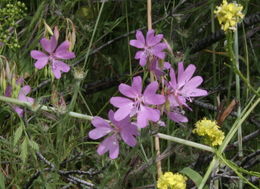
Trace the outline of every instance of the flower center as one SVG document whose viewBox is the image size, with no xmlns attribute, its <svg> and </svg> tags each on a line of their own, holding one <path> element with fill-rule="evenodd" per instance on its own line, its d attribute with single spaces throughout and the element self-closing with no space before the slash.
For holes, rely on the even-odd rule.
<svg viewBox="0 0 260 189">
<path fill-rule="evenodd" d="M 148 56 L 152 55 L 150 47 L 145 47 L 144 49 L 144 53 L 146 57 L 150 57 Z"/>
<path fill-rule="evenodd" d="M 144 104 L 144 99 L 142 95 L 137 96 L 134 100 L 136 102 L 134 102 L 132 110 L 130 114 L 130 117 L 134 116 L 138 111 L 139 113 L 142 104 Z"/>
</svg>

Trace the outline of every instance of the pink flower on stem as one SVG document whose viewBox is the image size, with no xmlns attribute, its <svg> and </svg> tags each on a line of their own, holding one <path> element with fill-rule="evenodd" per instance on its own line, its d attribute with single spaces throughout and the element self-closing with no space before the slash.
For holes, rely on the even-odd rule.
<svg viewBox="0 0 260 189">
<path fill-rule="evenodd" d="M 119 91 L 128 98 L 122 97 L 113 97 L 110 99 L 110 103 L 119 109 L 115 113 L 115 120 L 119 121 L 123 119 L 128 116 L 132 117 L 137 114 L 137 125 L 139 128 L 143 128 L 147 126 L 149 121 L 157 122 L 160 118 L 160 111 L 149 106 L 152 105 L 162 105 L 165 101 L 165 97 L 156 93 L 159 87 L 158 82 L 155 81 L 150 83 L 146 88 L 142 95 L 142 78 L 139 76 L 133 78 L 132 86 L 124 84 L 119 84 Z"/>
<path fill-rule="evenodd" d="M 41 45 L 43 48 L 48 54 L 46 54 L 43 52 L 36 50 L 32 50 L 31 53 L 31 57 L 37 60 L 35 64 L 36 69 L 40 69 L 44 68 L 49 62 L 51 64 L 51 68 L 54 75 L 56 79 L 60 79 L 61 77 L 61 73 L 64 72 L 69 72 L 70 68 L 70 66 L 61 61 L 60 62 L 60 58 L 65 60 L 75 58 L 75 54 L 74 53 L 69 51 L 70 43 L 69 41 L 65 41 L 62 43 L 57 47 L 58 41 L 58 36 L 57 31 L 50 39 L 44 38 L 40 40 Z"/>
<path fill-rule="evenodd" d="M 30 97 L 27 97 L 27 94 L 29 94 L 31 90 L 31 87 L 28 85 L 26 85 L 22 87 L 19 92 L 18 97 L 19 100 L 22 101 L 33 103 L 34 103 L 34 99 Z M 17 106 L 12 106 L 12 107 L 19 116 L 22 117 L 24 112 L 25 111 L 21 108 Z M 5 96 L 10 97 L 12 96 L 12 86 L 8 85 L 5 91 Z"/>
<path fill-rule="evenodd" d="M 146 40 L 145 38 L 141 31 L 137 31 L 136 34 L 136 40 L 130 40 L 130 45 L 140 49 L 142 49 L 135 54 L 135 59 L 139 59 L 139 63 L 141 66 L 145 66 L 149 57 L 154 56 L 158 57 L 160 59 L 164 59 L 165 57 L 165 52 L 162 51 L 167 48 L 167 45 L 165 43 L 161 43 L 162 38 L 163 40 L 163 35 L 161 34 L 155 35 L 154 32 L 155 34 L 154 30 L 149 30 L 146 35 Z"/>
<path fill-rule="evenodd" d="M 113 159 L 117 158 L 119 154 L 119 145 L 118 140 L 122 140 L 128 145 L 132 147 L 136 145 L 136 139 L 135 137 L 139 135 L 139 134 L 135 125 L 130 122 L 130 118 L 129 116 L 120 121 L 116 121 L 114 118 L 114 112 L 110 109 L 108 116 L 113 125 L 112 126 L 106 121 L 100 117 L 96 116 L 92 119 L 91 123 L 96 128 L 89 132 L 89 136 L 90 138 L 95 140 L 104 137 L 104 136 L 109 134 L 106 139 L 101 142 L 98 147 L 97 152 L 100 155 L 102 155 L 108 151 L 109 152 L 109 156 L 112 160 Z"/>
<path fill-rule="evenodd" d="M 202 84 L 203 80 L 201 76 L 198 76 L 192 77 L 196 69 L 196 67 L 192 64 L 191 64 L 185 69 L 184 70 L 183 62 L 179 62 L 181 63 L 178 63 L 178 74 L 177 79 L 174 69 L 171 69 L 170 74 L 171 79 L 168 83 L 167 88 L 167 97 L 170 103 L 171 107 L 183 106 L 183 105 L 189 108 L 187 104 L 186 103 L 187 100 L 191 102 L 193 97 L 205 96 L 208 94 L 206 90 L 201 89 L 197 88 Z"/>
</svg>

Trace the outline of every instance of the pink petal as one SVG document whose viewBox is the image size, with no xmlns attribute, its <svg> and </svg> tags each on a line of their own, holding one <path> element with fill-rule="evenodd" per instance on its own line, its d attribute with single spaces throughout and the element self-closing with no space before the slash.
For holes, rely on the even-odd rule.
<svg viewBox="0 0 260 189">
<path fill-rule="evenodd" d="M 69 51 L 70 43 L 69 41 L 64 41 L 56 50 L 54 54 L 55 57 L 61 59 L 70 59 L 75 58 L 75 54 L 74 53 Z"/>
<path fill-rule="evenodd" d="M 179 122 L 188 122 L 187 116 L 186 118 L 184 115 L 183 115 L 179 113 L 174 112 L 170 112 L 167 114 L 170 119 L 178 123 Z"/>
<path fill-rule="evenodd" d="M 155 34 L 154 30 L 149 30 L 146 35 L 146 43 L 148 47 L 149 47 L 153 46 L 157 44 L 162 40 L 163 36 L 164 35 L 160 34 L 154 36 L 154 32 Z"/>
<path fill-rule="evenodd" d="M 21 100 L 23 100 L 22 97 L 20 99 L 19 96 L 25 96 L 30 93 L 31 89 L 32 88 L 28 85 L 24 85 L 26 86 L 22 87 L 19 93 L 18 99 Z"/>
<path fill-rule="evenodd" d="M 34 99 L 30 97 L 25 96 L 29 93 L 30 93 L 31 89 L 32 88 L 28 85 L 27 85 L 23 87 L 22 87 L 19 93 L 18 98 L 19 100 L 27 102 L 34 103 Z"/>
<path fill-rule="evenodd" d="M 122 83 L 122 84 L 119 85 L 119 89 L 120 93 L 130 98 L 134 98 L 138 97 L 138 92 L 135 88 L 131 87 L 128 85 Z"/>
<path fill-rule="evenodd" d="M 164 59 L 165 57 L 165 52 L 162 51 L 167 48 L 166 44 L 164 43 L 160 43 L 151 48 L 151 53 L 155 56 L 156 56 L 161 59 Z"/>
<path fill-rule="evenodd" d="M 138 48 L 144 48 L 145 46 L 145 44 L 138 40 L 130 40 L 130 45 L 135 47 Z"/>
<path fill-rule="evenodd" d="M 138 111 L 137 120 L 137 125 L 139 128 L 143 128 L 147 126 L 148 125 L 148 121 L 150 120 L 154 122 L 155 122 L 159 121 L 160 117 L 160 111 L 156 109 L 151 108 L 146 106 L 141 106 L 141 108 L 139 112 Z"/>
<path fill-rule="evenodd" d="M 100 127 L 96 128 L 90 131 L 89 134 L 88 134 L 91 139 L 95 140 L 101 138 L 106 135 L 112 131 L 112 128 L 103 127 Z"/>
<path fill-rule="evenodd" d="M 133 101 L 127 98 L 121 97 L 113 97 L 110 99 L 110 103 L 114 106 L 120 108 L 121 106 L 130 105 L 128 106 L 132 105 L 131 106 L 133 105 Z"/>
<path fill-rule="evenodd" d="M 55 60 L 53 60 L 52 65 L 52 70 L 56 79 L 60 79 L 62 71 L 63 72 L 68 72 L 70 70 L 70 66 L 61 61 Z"/>
<path fill-rule="evenodd" d="M 139 62 L 140 66 L 144 67 L 146 65 L 147 61 L 147 57 L 145 56 L 141 57 L 141 58 Z"/>
<path fill-rule="evenodd" d="M 207 91 L 202 89 L 196 89 L 198 88 L 194 89 L 193 90 L 186 93 L 187 96 L 191 97 L 195 97 L 204 96 L 208 95 L 208 92 Z"/>
<path fill-rule="evenodd" d="M 24 112 L 23 109 L 19 108 L 21 107 L 14 106 L 14 109 L 17 114 L 21 117 L 22 117 Z"/>
<path fill-rule="evenodd" d="M 142 78 L 139 76 L 137 76 L 133 78 L 132 83 L 132 88 L 133 88 L 137 91 L 140 96 L 142 92 Z"/>
<path fill-rule="evenodd" d="M 130 115 L 131 112 L 133 107 L 133 103 L 129 104 L 127 104 L 123 106 L 120 107 L 115 113 L 114 117 L 116 121 L 120 121 L 127 117 L 129 115 Z"/>
<path fill-rule="evenodd" d="M 135 59 L 139 59 L 143 57 L 144 55 L 145 57 L 145 51 L 137 51 L 135 55 Z"/>
<path fill-rule="evenodd" d="M 109 151 L 109 157 L 112 159 L 114 159 L 118 157 L 119 153 L 119 145 L 115 135 L 114 135 L 107 137 L 101 144 L 100 142 L 99 148 L 98 146 L 97 153 L 100 155 L 102 155 L 108 151 Z"/>
<path fill-rule="evenodd" d="M 92 125 L 97 128 L 100 127 L 102 127 L 111 128 L 111 127 L 107 121 L 106 121 L 102 118 L 98 116 L 95 116 L 91 121 Z"/>
<path fill-rule="evenodd" d="M 171 79 L 170 84 L 171 82 L 171 87 L 173 87 L 173 89 L 176 89 L 177 87 L 176 77 L 174 69 L 170 69 L 170 77 Z"/>
<path fill-rule="evenodd" d="M 56 36 L 52 36 L 50 40 L 46 38 L 41 39 L 41 40 L 40 42 L 44 50 L 50 53 L 53 53 L 57 46 L 57 41 L 55 37 Z"/>
<path fill-rule="evenodd" d="M 145 104 L 154 105 L 160 105 L 165 103 L 165 97 L 163 95 L 155 94 L 153 95 L 149 95 L 145 96 L 145 100 L 144 98 Z"/>
<path fill-rule="evenodd" d="M 196 69 L 196 67 L 192 64 L 191 63 L 179 77 L 178 84 L 178 86 L 179 88 L 186 84 L 186 82 L 188 82 L 190 80 Z"/>
<path fill-rule="evenodd" d="M 125 143 L 132 147 L 136 145 L 137 142 L 135 136 L 137 136 L 138 132 L 136 127 L 134 126 L 136 125 L 130 125 L 127 127 L 121 127 L 121 131 L 120 134 L 122 138 Z"/>
<path fill-rule="evenodd" d="M 144 91 L 144 96 L 148 95 L 152 95 L 156 94 L 157 89 L 158 91 L 159 85 L 157 81 L 154 81 L 152 82 L 148 85 Z"/>
<path fill-rule="evenodd" d="M 182 76 L 184 71 L 184 67 L 183 62 L 179 62 L 178 65 L 178 82 L 180 82 L 181 76 Z"/>
<path fill-rule="evenodd" d="M 41 69 L 47 65 L 48 63 L 48 57 L 46 58 L 42 58 L 38 59 L 34 65 L 37 69 Z"/>
<path fill-rule="evenodd" d="M 136 38 L 139 42 L 140 40 L 140 43 L 145 44 L 145 40 L 144 36 L 142 32 L 138 30 L 136 33 Z"/>
<path fill-rule="evenodd" d="M 203 81 L 202 77 L 198 76 L 196 76 L 194 77 L 186 83 L 182 89 L 182 91 L 190 91 L 198 87 Z"/>
<path fill-rule="evenodd" d="M 147 54 L 146 56 L 145 51 L 138 51 L 135 56 L 135 59 L 140 59 L 139 63 L 141 66 L 145 66 L 145 65 L 147 61 Z"/>
<path fill-rule="evenodd" d="M 156 90 L 157 92 L 159 85 L 158 86 L 158 82 L 155 81 L 151 83 L 146 87 L 146 88 L 144 92 L 144 99 L 145 103 L 153 105 L 159 105 L 164 103 L 165 101 L 165 97 L 162 95 L 160 95 L 156 94 Z"/>
<path fill-rule="evenodd" d="M 44 58 L 48 58 L 48 56 L 44 53 L 40 51 L 34 50 L 33 49 L 30 53 L 31 57 L 37 60 L 40 59 Z"/>
</svg>

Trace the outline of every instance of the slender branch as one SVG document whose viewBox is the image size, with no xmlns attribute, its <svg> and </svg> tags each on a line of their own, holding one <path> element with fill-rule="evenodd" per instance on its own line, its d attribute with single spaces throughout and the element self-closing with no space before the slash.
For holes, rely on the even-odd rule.
<svg viewBox="0 0 260 189">
<path fill-rule="evenodd" d="M 18 99 L 2 96 L 0 96 L 0 101 L 1 101 L 14 104 L 25 107 L 27 107 L 33 110 L 42 110 L 50 112 L 54 112 L 62 114 L 67 114 L 72 117 L 79 118 L 79 119 L 92 120 L 93 118 L 93 116 L 91 116 L 75 112 L 62 112 L 56 108 L 52 107 L 48 107 L 48 106 L 32 104 L 28 102 L 18 100 Z"/>
<path fill-rule="evenodd" d="M 159 138 L 171 141 L 182 144 L 193 147 L 207 151 L 214 153 L 215 151 L 215 149 L 211 147 L 198 143 L 183 139 L 167 135 L 160 133 L 157 134 L 157 135 Z"/>
<path fill-rule="evenodd" d="M 68 180 L 75 184 L 81 184 L 88 187 L 89 188 L 93 188 L 94 186 L 94 184 L 88 182 L 78 178 L 64 173 L 64 171 L 60 170 L 58 170 L 58 173 L 62 176 L 66 178 Z M 54 170 L 56 168 L 55 165 L 48 161 L 40 152 L 36 152 L 37 157 L 50 167 L 51 167 L 51 170 Z"/>
</svg>

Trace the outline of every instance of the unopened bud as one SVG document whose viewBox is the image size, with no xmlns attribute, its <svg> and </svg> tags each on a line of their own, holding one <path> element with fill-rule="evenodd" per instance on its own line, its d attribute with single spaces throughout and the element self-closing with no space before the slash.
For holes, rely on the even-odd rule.
<svg viewBox="0 0 260 189">
<path fill-rule="evenodd" d="M 86 77 L 87 73 L 88 72 L 84 72 L 80 69 L 75 69 L 74 72 L 74 78 L 77 80 L 82 80 Z"/>
</svg>

